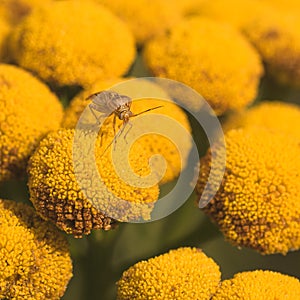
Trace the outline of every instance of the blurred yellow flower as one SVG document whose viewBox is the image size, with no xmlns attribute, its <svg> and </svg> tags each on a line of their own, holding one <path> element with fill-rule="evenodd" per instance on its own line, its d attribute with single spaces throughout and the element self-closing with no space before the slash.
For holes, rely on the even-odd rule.
<svg viewBox="0 0 300 300">
<path fill-rule="evenodd" d="M 282 11 L 270 10 L 259 18 L 255 19 L 246 26 L 243 31 L 250 41 L 258 51 L 265 63 L 267 72 L 282 84 L 291 86 L 300 87 L 300 23 L 299 16 L 290 14 L 284 14 Z"/>
<path fill-rule="evenodd" d="M 25 204 L 0 199 L 0 299 L 29 299 L 42 300 L 46 299 L 53 300 L 60 299 L 63 295 L 66 289 L 68 283 L 72 276 L 72 265 L 67 240 L 53 225 L 42 220 L 40 218 L 31 207 Z"/>
<path fill-rule="evenodd" d="M 300 134 L 299 130 L 300 122 L 300 107 L 294 104 L 284 102 L 280 101 L 263 101 L 247 110 L 245 110 L 231 114 L 226 120 L 223 126 L 225 131 L 242 127 L 247 127 L 256 126 L 265 127 L 274 130 L 282 132 L 284 134 L 293 136 L 300 139 Z"/>
<path fill-rule="evenodd" d="M 44 218 L 53 222 L 61 229 L 78 237 L 90 233 L 92 229 L 101 229 L 108 230 L 115 226 L 116 221 L 109 217 L 115 214 L 120 219 L 125 221 L 140 218 L 149 219 L 153 204 L 157 200 L 159 192 L 157 184 L 145 188 L 129 185 L 118 176 L 109 151 L 104 152 L 104 150 L 113 137 L 113 131 L 111 123 L 104 135 L 112 137 L 105 140 L 100 136 L 96 139 L 95 156 L 87 144 L 88 157 L 85 157 L 79 146 L 75 149 L 73 147 L 75 131 L 70 129 L 61 130 L 50 134 L 42 140 L 36 151 L 32 156 L 28 166 L 30 198 L 39 214 Z M 129 154 L 129 160 L 132 171 L 141 176 L 149 174 L 147 151 L 141 151 L 140 143 L 135 143 L 132 150 Z M 88 134 L 83 131 L 76 143 L 82 139 L 83 147 L 88 141 Z M 91 169 L 91 164 L 95 160 L 99 174 L 94 174 Z M 74 166 L 82 170 L 82 174 L 75 176 Z M 79 180 L 88 185 L 83 192 Z M 101 207 L 106 209 L 110 216 L 106 215 L 100 211 Z M 131 174 L 124 170 L 125 174 L 129 178 Z M 112 208 L 106 208 L 108 202 Z M 117 166 L 122 169 L 123 165 Z M 123 198 L 123 202 L 118 200 Z"/>
<path fill-rule="evenodd" d="M 225 136 L 226 145 L 226 168 L 224 177 L 220 188 L 214 197 L 204 210 L 219 227 L 229 241 L 236 245 L 252 248 L 264 254 L 280 253 L 285 254 L 291 250 L 296 250 L 300 248 L 300 203 L 299 199 L 300 191 L 299 179 L 300 171 L 300 157 L 299 140 L 293 136 L 288 136 L 278 131 L 259 127 L 249 127 L 241 129 L 228 131 Z M 206 183 L 210 171 L 214 174 L 219 168 L 210 169 L 210 160 L 211 150 L 218 158 L 218 154 L 225 150 L 217 143 L 211 147 L 206 156 L 201 160 L 199 177 L 196 189 L 200 195 Z"/>
<path fill-rule="evenodd" d="M 51 92 L 47 86 L 25 71 L 14 66 L 2 64 L 0 67 L 0 159 L 0 181 L 6 180 L 24 175 L 27 161 L 40 139 L 50 131 L 58 129 L 63 115 L 62 107 L 56 96 Z"/>
<path fill-rule="evenodd" d="M 276 272 L 270 271 L 258 270 L 254 271 L 237 273 L 232 279 L 224 280 L 213 297 L 210 299 L 215 300 L 266 300 L 264 299 L 273 300 L 281 299 L 288 300 L 295 300 L 299 298 L 300 292 L 300 283 L 298 279 L 293 277 Z"/>
<path fill-rule="evenodd" d="M 104 7 L 90 1 L 58 1 L 49 3 L 32 12 L 29 16 L 14 29 L 10 37 L 10 51 L 16 63 L 23 67 L 32 71 L 45 81 L 58 85 L 87 85 L 98 79 L 103 79 L 124 74 L 133 62 L 135 55 L 135 46 L 133 36 L 125 24 Z"/>
<path fill-rule="evenodd" d="M 144 53 L 145 62 L 152 73 L 156 76 L 165 77 L 183 82 L 193 88 L 203 96 L 212 107 L 218 116 L 230 110 L 233 110 L 242 108 L 249 104 L 255 99 L 260 78 L 263 72 L 263 68 L 258 54 L 255 50 L 241 34 L 233 28 L 228 25 L 204 18 L 196 17 L 184 21 L 173 27 L 168 34 L 150 41 L 146 46 Z"/>
<path fill-rule="evenodd" d="M 95 0 L 104 5 L 112 11 L 128 24 L 134 35 L 138 44 L 141 45 L 150 39 L 161 34 L 178 22 L 181 18 L 181 6 L 178 6 L 176 2 L 169 0 L 154 0 L 150 1 L 146 0 L 131 1 L 123 0 Z"/>
<path fill-rule="evenodd" d="M 219 266 L 210 258 L 205 255 L 200 249 L 186 247 L 172 250 L 167 253 L 150 259 L 146 261 L 141 261 L 137 263 L 124 272 L 121 278 L 117 283 L 118 290 L 117 295 L 117 300 L 132 300 L 130 299 L 142 300 L 146 299 L 151 300 L 185 300 L 196 299 L 207 300 L 211 299 L 211 295 L 215 293 L 220 281 L 221 274 L 219 270 Z"/>
<path fill-rule="evenodd" d="M 12 25 L 14 25 L 18 23 L 34 9 L 40 7 L 46 3 L 51 1 L 53 0 L 42 0 L 44 1 L 36 0 L 0 0 L 0 15 L 2 19 L 6 21 Z"/>
</svg>

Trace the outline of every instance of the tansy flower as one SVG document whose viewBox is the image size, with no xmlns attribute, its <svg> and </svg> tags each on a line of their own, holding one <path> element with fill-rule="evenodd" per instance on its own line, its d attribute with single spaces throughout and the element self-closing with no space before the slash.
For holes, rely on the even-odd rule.
<svg viewBox="0 0 300 300">
<path fill-rule="evenodd" d="M 186 20 L 173 27 L 170 32 L 162 37 L 150 41 L 146 46 L 144 54 L 144 58 L 147 65 L 154 75 L 168 78 L 183 82 L 193 88 L 205 98 L 219 116 L 220 115 L 231 109 L 239 109 L 246 106 L 253 101 L 256 96 L 259 80 L 263 72 L 262 66 L 258 55 L 254 49 L 241 34 L 227 24 L 220 23 L 207 19 L 198 17 Z"/>
<path fill-rule="evenodd" d="M 39 7 L 53 0 L 46 0 L 42 1 L 38 0 L 1 0 L 0 13 L 4 20 L 8 21 L 9 23 L 13 25 L 18 23 L 34 9 Z"/>
<path fill-rule="evenodd" d="M 124 272 L 117 284 L 118 288 L 117 295 L 117 300 L 132 300 L 130 299 L 142 300 L 146 299 L 151 300 L 169 300 L 210 299 L 215 292 L 219 284 L 221 275 L 217 264 L 210 258 L 205 255 L 200 249 L 187 247 L 180 248 L 150 259 L 146 261 L 141 261 L 137 263 Z"/>
<path fill-rule="evenodd" d="M 96 1 L 106 6 L 128 24 L 134 35 L 138 44 L 141 45 L 150 39 L 161 34 L 178 22 L 181 18 L 181 7 L 177 5 L 177 2 L 166 0 L 154 0 L 150 1 L 144 0 L 136 0 L 132 1 L 120 0 L 116 0 L 112 1 L 108 0 L 98 0 Z"/>
<path fill-rule="evenodd" d="M 180 133 L 175 125 L 170 128 L 170 124 L 158 116 L 156 122 L 158 122 L 160 127 L 160 132 L 164 131 L 168 133 L 168 138 L 159 134 L 152 133 L 153 124 L 153 119 L 138 121 L 138 117 L 130 119 L 130 123 L 132 123 L 133 129 L 143 130 L 149 134 L 139 137 L 139 141 L 145 151 L 150 153 L 150 156 L 157 154 L 161 154 L 165 159 L 167 163 L 167 168 L 163 178 L 160 184 L 170 181 L 177 177 L 181 171 L 186 165 L 191 146 L 190 136 L 182 134 L 177 141 L 177 146 L 172 140 L 171 131 L 175 132 Z M 142 99 L 134 99 L 131 106 L 131 112 L 138 113 L 155 107 L 162 106 L 159 109 L 147 112 L 147 114 L 158 114 L 172 118 L 173 122 L 186 129 L 187 133 L 191 133 L 191 128 L 187 116 L 179 106 L 172 102 L 151 98 L 144 98 Z M 64 120 L 62 125 L 67 128 L 75 128 L 80 116 L 85 108 L 91 103 L 91 100 L 87 101 L 86 98 L 93 93 L 109 89 L 115 84 L 120 83 L 123 79 L 116 79 L 107 81 L 100 81 L 91 87 L 85 90 L 74 98 L 71 102 L 65 113 Z M 131 93 L 133 93 L 133 88 L 141 89 L 145 95 L 145 89 L 151 89 L 152 95 L 154 89 L 157 88 L 157 94 L 164 96 L 157 86 L 152 83 L 142 82 L 132 85 L 128 80 L 128 85 Z M 117 118 L 116 123 L 116 128 L 120 128 L 123 122 Z M 131 129 L 128 135 L 133 135 L 135 131 Z M 112 128 L 112 122 L 107 125 Z M 96 122 L 93 116 L 91 121 Z M 109 140 L 114 139 L 110 135 Z M 164 98 L 169 98 L 167 94 Z M 140 92 L 137 89 L 137 94 Z M 155 163 L 156 158 L 153 158 Z M 178 152 L 180 148 L 182 151 Z"/>
<path fill-rule="evenodd" d="M 298 0 L 291 0 L 287 1 L 281 0 L 263 0 L 263 2 L 265 2 L 269 4 L 271 6 L 275 8 L 285 12 L 295 14 L 293 13 L 299 14 L 300 6 L 300 4 Z"/>
<path fill-rule="evenodd" d="M 44 218 L 53 222 L 61 229 L 78 237 L 90 233 L 92 229 L 100 229 L 109 230 L 117 223 L 111 217 L 124 221 L 141 218 L 149 219 L 153 204 L 157 200 L 159 192 L 157 184 L 149 185 L 143 188 L 129 184 L 120 178 L 117 171 L 122 173 L 129 181 L 131 174 L 124 166 L 125 161 L 119 162 L 116 167 L 110 155 L 111 151 L 103 151 L 114 136 L 112 126 L 108 126 L 96 140 L 95 145 L 91 146 L 89 135 L 94 133 L 77 130 L 76 135 L 80 136 L 75 140 L 75 131 L 66 129 L 50 134 L 42 141 L 30 160 L 28 171 L 29 179 L 30 198 L 38 213 Z M 129 154 L 129 162 L 133 172 L 141 176 L 149 174 L 147 151 L 141 151 L 140 143 L 133 144 L 132 150 Z M 93 163 L 96 163 L 96 170 L 92 169 Z M 104 214 L 100 209 L 105 209 L 108 215 Z M 102 135 L 111 137 L 104 140 Z M 144 183 L 142 176 L 139 183 Z M 98 151 L 93 152 L 92 146 Z"/>
<path fill-rule="evenodd" d="M 262 16 L 272 9 L 267 3 L 263 3 L 263 1 L 251 0 L 245 0 L 241 1 L 237 0 L 216 0 L 212 1 L 208 0 L 201 0 L 198 4 L 194 9 L 198 15 L 208 17 L 217 21 L 229 23 L 230 24 L 238 29 L 242 30 L 247 23 L 252 20 Z"/>
<path fill-rule="evenodd" d="M 247 24 L 243 30 L 248 38 L 260 54 L 266 66 L 268 73 L 283 84 L 298 87 L 300 86 L 300 32 L 299 34 L 300 26 L 299 16 L 286 14 L 282 12 L 269 10 L 269 12 Z"/>
<path fill-rule="evenodd" d="M 9 24 L 4 19 L 0 19 L 0 61 L 3 62 L 8 60 L 7 41 L 7 40 L 10 30 L 11 29 Z"/>
<path fill-rule="evenodd" d="M 281 1 L 282 5 L 286 6 L 286 10 L 280 7 L 276 9 L 276 3 L 273 7 L 269 1 L 264 1 L 246 0 L 242 1 L 234 0 L 217 0 L 211 1 L 207 0 L 199 3 L 198 10 L 199 14 L 216 20 L 229 23 L 242 31 L 257 50 L 265 63 L 268 73 L 280 82 L 284 84 L 298 87 L 300 80 L 300 41 L 299 34 L 300 24 L 299 17 L 294 12 L 299 11 L 300 6 L 298 0 L 296 5 L 290 2 Z M 298 9 L 295 8 L 298 4 Z"/>
<path fill-rule="evenodd" d="M 38 143 L 40 139 L 50 131 L 58 129 L 63 115 L 62 107 L 56 96 L 51 92 L 47 86 L 25 71 L 14 66 L 2 64 L 0 67 L 0 159 L 0 181 L 7 180 L 15 177 L 19 177 L 24 174 L 28 158 Z"/>
<path fill-rule="evenodd" d="M 257 105 L 250 108 L 250 109 L 234 113 L 230 115 L 224 124 L 223 128 L 227 131 L 234 128 L 245 127 L 257 126 L 269 128 L 273 130 L 279 131 L 287 135 L 291 135 L 295 137 L 300 139 L 299 127 L 300 123 L 300 107 L 294 104 L 278 101 L 262 101 Z"/>
<path fill-rule="evenodd" d="M 248 127 L 243 129 L 228 131 L 225 136 L 226 146 L 226 171 L 221 186 L 214 197 L 204 210 L 219 227 L 229 241 L 236 245 L 252 248 L 264 254 L 280 253 L 285 254 L 291 250 L 296 250 L 300 248 L 300 203 L 299 199 L 300 191 L 299 179 L 300 171 L 300 155 L 299 142 L 297 138 L 283 134 L 279 131 L 257 127 Z M 210 169 L 210 155 L 211 151 L 217 156 L 224 150 L 217 142 L 200 162 L 200 172 L 196 190 L 201 194 L 208 178 L 209 172 L 219 172 L 218 168 Z"/>
<path fill-rule="evenodd" d="M 215 300 L 266 300 L 264 299 L 273 300 L 281 299 L 290 300 L 294 300 L 299 298 L 300 292 L 300 283 L 298 279 L 294 277 L 271 271 L 255 270 L 257 271 L 242 272 L 235 275 L 232 279 L 224 280 L 213 297 L 210 299 Z"/>
<path fill-rule="evenodd" d="M 121 75 L 128 70 L 135 56 L 135 48 L 133 36 L 125 24 L 104 7 L 90 1 L 58 1 L 49 3 L 34 11 L 13 30 L 10 40 L 10 51 L 17 64 L 32 71 L 45 81 L 59 85 L 84 85 L 92 83 L 95 79 L 102 79 Z"/>
<path fill-rule="evenodd" d="M 31 207 L 22 203 L 17 203 L 12 201 L 0 199 L 0 299 L 29 299 L 42 300 L 46 299 L 53 300 L 60 299 L 63 295 L 69 281 L 72 276 L 72 264 L 68 248 L 68 244 L 65 238 L 53 225 L 42 220 Z"/>
</svg>

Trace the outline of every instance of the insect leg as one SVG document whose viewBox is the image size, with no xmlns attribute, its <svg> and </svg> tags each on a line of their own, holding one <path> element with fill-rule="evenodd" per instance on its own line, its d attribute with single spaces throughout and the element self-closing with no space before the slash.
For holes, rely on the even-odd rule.
<svg viewBox="0 0 300 300">
<path fill-rule="evenodd" d="M 100 117 L 99 117 L 96 115 L 94 110 L 90 104 L 89 103 L 89 107 L 91 112 L 95 118 L 96 120 L 98 125 L 100 125 L 101 121 L 100 123 Z"/>
<path fill-rule="evenodd" d="M 126 124 L 128 124 L 130 126 L 126 133 L 124 135 L 124 139 L 126 142 L 127 144 L 127 142 L 126 138 L 128 134 L 132 128 L 132 126 L 133 126 L 131 122 L 128 121 Z M 124 124 L 124 128 L 125 130 L 125 126 Z"/>
</svg>

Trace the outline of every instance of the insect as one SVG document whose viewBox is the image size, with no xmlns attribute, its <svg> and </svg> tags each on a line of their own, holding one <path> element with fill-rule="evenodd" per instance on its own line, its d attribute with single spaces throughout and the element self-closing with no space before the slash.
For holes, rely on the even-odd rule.
<svg viewBox="0 0 300 300">
<path fill-rule="evenodd" d="M 155 109 L 161 108 L 162 106 L 153 107 L 136 114 L 134 114 L 131 110 L 132 99 L 129 96 L 123 95 L 113 91 L 103 91 L 92 94 L 85 99 L 87 100 L 91 100 L 89 107 L 97 122 L 99 124 L 101 123 L 100 120 L 103 115 L 99 117 L 96 115 L 95 111 L 103 113 L 105 117 L 112 116 L 110 115 L 114 114 L 113 123 L 114 134 L 114 138 L 111 142 L 106 148 L 103 153 L 104 154 L 107 149 L 123 132 L 126 126 L 129 125 L 130 127 L 124 136 L 125 139 L 131 128 L 132 124 L 129 122 L 130 118 L 134 117 Z M 116 117 L 123 121 L 123 125 L 119 132 L 118 132 L 116 136 L 116 131 L 115 127 L 116 123 Z"/>
</svg>

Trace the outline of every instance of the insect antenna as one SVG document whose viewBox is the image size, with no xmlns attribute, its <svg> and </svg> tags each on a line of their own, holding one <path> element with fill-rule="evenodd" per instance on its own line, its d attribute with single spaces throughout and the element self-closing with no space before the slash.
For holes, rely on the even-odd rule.
<svg viewBox="0 0 300 300">
<path fill-rule="evenodd" d="M 111 142 L 107 145 L 100 157 L 102 157 L 110 146 L 115 142 L 116 142 L 116 139 L 123 133 L 125 128 L 127 124 L 129 124 L 128 122 L 124 123 L 121 129 L 119 131 L 114 137 Z M 162 105 L 156 107 L 150 108 L 139 113 L 131 115 L 130 118 L 132 117 L 136 117 L 137 116 L 153 110 L 163 107 Z M 115 115 L 114 117 L 113 125 L 114 127 L 114 133 L 115 131 Z M 125 135 L 125 137 L 126 137 L 129 131 L 127 131 Z M 131 126 L 129 130 L 130 130 L 132 126 L 130 123 L 130 126 Z"/>
<path fill-rule="evenodd" d="M 142 114 L 156 109 L 163 107 L 161 104 L 160 106 L 154 107 L 141 112 L 136 114 L 131 115 L 131 117 L 134 117 Z"/>
</svg>

